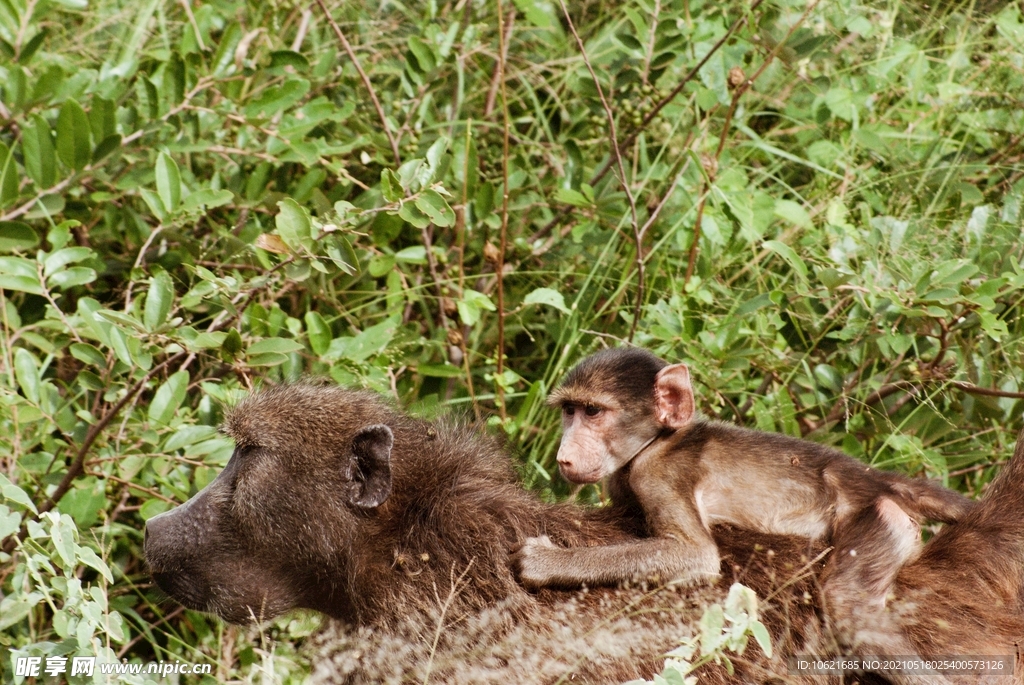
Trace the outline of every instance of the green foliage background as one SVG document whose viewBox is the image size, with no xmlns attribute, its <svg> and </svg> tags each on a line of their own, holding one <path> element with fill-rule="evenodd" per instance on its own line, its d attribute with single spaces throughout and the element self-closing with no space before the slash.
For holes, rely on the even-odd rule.
<svg viewBox="0 0 1024 685">
<path fill-rule="evenodd" d="M 242 1 L 0 0 L 0 539 L 0 645 L 24 654 L 211 662 L 216 679 L 301 679 L 308 667 L 301 646 L 317 619 L 291 615 L 259 630 L 231 628 L 163 600 L 149 582 L 141 550 L 143 521 L 202 489 L 231 456 L 232 444 L 216 431 L 223 409 L 254 386 L 315 374 L 381 391 L 417 413 L 454 411 L 495 424 L 522 458 L 524 480 L 550 498 L 569 495 L 552 462 L 559 427 L 542 402 L 547 390 L 582 354 L 629 340 L 692 366 L 705 414 L 833 444 L 873 464 L 937 478 L 976 494 L 1007 454 L 1020 419 L 1024 101 L 1024 20 L 1019 3 L 763 0 L 755 3 L 664 0 L 572 3 L 568 16 L 550 0 L 328 6 L 379 100 L 383 124 L 366 84 L 318 4 Z M 3 659 L 3 682 L 15 681 L 11 660 Z M 596 503 L 602 495 L 591 487 L 575 495 Z"/>
</svg>

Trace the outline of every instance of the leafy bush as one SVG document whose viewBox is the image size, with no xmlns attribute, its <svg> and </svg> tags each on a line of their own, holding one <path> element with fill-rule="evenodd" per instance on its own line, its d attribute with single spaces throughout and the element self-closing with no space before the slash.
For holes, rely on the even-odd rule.
<svg viewBox="0 0 1024 685">
<path fill-rule="evenodd" d="M 23 654 L 106 654 L 114 658 L 210 661 L 223 678 L 301 679 L 305 667 L 296 651 L 317 620 L 299 615 L 258 630 L 234 629 L 165 602 L 150 584 L 141 552 L 143 521 L 200 490 L 228 460 L 233 445 L 215 430 L 223 409 L 254 386 L 314 374 L 388 393 L 415 412 L 454 411 L 493 422 L 520 453 L 525 480 L 550 498 L 569 494 L 554 472 L 557 418 L 542 406 L 546 391 L 575 360 L 598 346 L 630 340 L 692 365 L 706 414 L 835 444 L 871 463 L 939 478 L 972 493 L 986 483 L 1019 421 L 1021 347 L 1024 19 L 1016 4 L 901 4 L 803 1 L 574 3 L 569 12 L 547 0 L 330 7 L 336 26 L 316 7 L 292 3 L 10 0 L 0 4 L 0 347 L 0 537 L 4 537 L 0 643 Z M 577 496 L 597 502 L 602 494 L 590 487 Z"/>
</svg>

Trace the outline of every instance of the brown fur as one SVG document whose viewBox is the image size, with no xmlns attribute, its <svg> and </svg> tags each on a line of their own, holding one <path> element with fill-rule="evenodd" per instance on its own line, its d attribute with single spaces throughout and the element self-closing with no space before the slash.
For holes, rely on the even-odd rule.
<svg viewBox="0 0 1024 685">
<path fill-rule="evenodd" d="M 388 407 L 374 394 L 303 384 L 263 391 L 242 402 L 227 418 L 225 429 L 236 439 L 237 451 L 218 478 L 189 502 L 148 522 L 146 555 L 158 584 L 187 607 L 214 612 L 233 623 L 272 616 L 296 607 L 313 608 L 339 620 L 326 642 L 316 679 L 358 683 L 432 679 L 445 682 L 553 682 L 567 673 L 577 682 L 618 682 L 660 671 L 663 653 L 691 633 L 705 601 L 723 599 L 727 583 L 695 595 L 671 588 L 657 590 L 604 588 L 581 593 L 526 593 L 509 570 L 509 552 L 531 536 L 545 535 L 564 546 L 601 545 L 642 534 L 643 517 L 628 508 L 597 510 L 542 503 L 519 486 L 507 455 L 494 440 L 449 422 L 433 423 L 412 419 Z M 764 618 L 784 653 L 818 639 L 813 578 L 821 563 L 810 563 L 816 551 L 804 541 L 774 536 L 754 536 L 728 528 L 716 531 L 723 554 L 723 577 L 747 583 L 763 598 L 792 583 L 764 606 Z M 754 647 L 735 661 L 748 680 L 772 673 L 788 682 L 823 682 L 820 677 L 788 679 L 780 656 L 769 662 Z M 383 487 L 381 464 L 366 459 L 367 442 L 383 446 L 383 425 L 391 434 L 389 495 L 377 506 L 365 506 L 365 500 Z M 735 682 L 721 668 L 709 670 L 705 682 Z"/>
<path fill-rule="evenodd" d="M 959 522 L 945 527 L 915 556 L 901 566 L 901 558 L 915 536 L 898 517 L 881 517 L 860 532 L 873 540 L 853 558 L 847 553 L 852 544 L 836 545 L 836 555 L 848 566 L 850 579 L 860 572 L 862 582 L 848 584 L 830 607 L 848 650 L 861 654 L 918 654 L 926 656 L 960 655 L 965 656 L 999 655 L 1019 657 L 1024 641 L 1024 432 L 1020 433 L 1013 456 L 976 507 Z M 1024 664 L 1018 663 L 1015 676 L 987 677 L 982 681 L 994 685 L 1024 684 Z M 981 681 L 977 676 L 951 675 L 942 680 L 933 676 L 931 682 L 966 684 Z M 922 678 L 894 673 L 889 676 L 897 683 L 917 683 Z"/>
<path fill-rule="evenodd" d="M 801 538 L 753 534 L 724 525 L 712 528 L 722 559 L 720 584 L 706 588 L 593 588 L 588 591 L 527 593 L 512 579 L 507 552 L 528 537 L 546 533 L 560 545 L 600 545 L 624 541 L 643 534 L 643 515 L 626 500 L 616 508 L 596 510 L 542 503 L 518 486 L 507 455 L 494 440 L 449 422 L 430 423 L 403 416 L 371 394 L 306 384 L 264 391 L 245 401 L 230 414 L 225 428 L 237 439 L 238 449 L 221 476 L 188 503 L 149 522 L 145 552 L 159 585 L 183 604 L 241 622 L 302 606 L 317 609 L 337 619 L 321 638 L 313 681 L 337 683 L 386 683 L 409 682 L 486 683 L 618 682 L 660 671 L 662 653 L 694 632 L 705 603 L 721 600 L 733 579 L 753 587 L 762 599 L 762 618 L 771 630 L 777 657 L 768 661 L 755 646 L 735 659 L 736 677 L 715 666 L 702 670 L 700 683 L 837 683 L 835 677 L 786 674 L 785 655 L 835 653 L 835 642 L 822 616 L 815 581 L 823 566 L 816 549 Z M 1021 447 L 977 511 L 939 535 L 896 575 L 889 612 L 875 624 L 884 638 L 905 639 L 923 655 L 1003 649 L 1021 630 L 1020 594 L 1024 540 L 1024 455 Z M 364 506 L 371 474 L 352 470 L 353 439 L 380 433 L 364 429 L 382 424 L 392 431 L 390 495 L 378 506 Z M 870 675 L 846 677 L 845 684 L 887 682 Z M 847 646 L 850 653 L 872 654 L 861 644 Z M 935 682 L 919 676 L 912 683 Z"/>
<path fill-rule="evenodd" d="M 800 439 L 705 420 L 696 415 L 688 368 L 681 364 L 669 365 L 644 349 L 622 348 L 598 352 L 579 363 L 552 394 L 551 401 L 563 410 L 563 436 L 557 458 L 564 477 L 581 484 L 609 477 L 613 501 L 634 500 L 645 515 L 651 538 L 597 547 L 566 549 L 543 537 L 528 540 L 514 559 L 520 580 L 529 587 L 571 587 L 652 578 L 699 582 L 714 578 L 719 572 L 718 549 L 709 532 L 712 525 L 720 522 L 766 533 L 803 536 L 811 540 L 830 540 L 844 526 L 862 516 L 877 517 L 876 506 L 882 498 L 916 517 L 945 522 L 959 520 L 974 504 L 963 495 L 926 480 L 876 470 L 836 450 Z M 827 582 L 845 585 L 843 565 L 830 572 Z"/>
</svg>

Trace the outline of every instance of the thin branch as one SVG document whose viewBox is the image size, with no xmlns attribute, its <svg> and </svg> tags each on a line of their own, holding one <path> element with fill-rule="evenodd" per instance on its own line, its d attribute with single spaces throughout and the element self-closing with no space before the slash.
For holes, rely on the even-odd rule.
<svg viewBox="0 0 1024 685">
<path fill-rule="evenodd" d="M 584 44 L 575 27 L 564 1 L 559 0 L 566 21 L 576 41 L 585 65 L 590 73 L 607 118 L 612 145 L 612 153 L 620 181 L 628 200 L 636 253 L 635 257 L 638 279 L 636 300 L 633 319 L 628 340 L 632 341 L 636 332 L 643 304 L 645 280 L 645 269 L 642 248 L 642 236 L 637 216 L 635 201 L 622 160 L 613 113 L 608 103 L 598 78 L 587 55 Z"/>
<path fill-rule="evenodd" d="M 950 381 L 949 385 L 969 394 L 983 396 L 1018 399 L 1024 399 L 1024 393 L 1020 392 L 1005 391 L 994 389 L 984 388 L 968 383 L 956 381 Z"/>
<path fill-rule="evenodd" d="M 352 62 L 369 94 L 382 125 L 383 130 L 389 141 L 392 150 L 395 165 L 399 166 L 401 162 L 398 143 L 391 131 L 385 113 L 369 78 L 359 62 L 355 53 L 346 37 L 328 10 L 323 0 L 316 0 L 324 15 L 330 24 L 336 36 Z"/>
<path fill-rule="evenodd" d="M 740 99 L 752 86 L 754 82 L 767 68 L 799 27 L 803 25 L 809 15 L 816 7 L 818 0 L 814 0 L 794 24 L 790 28 L 785 37 L 774 46 L 755 73 L 750 78 L 745 78 L 740 68 L 735 66 L 729 75 L 730 82 L 735 88 L 723 124 L 713 164 L 705 164 L 706 174 L 694 226 L 693 237 L 689 253 L 685 275 L 684 284 L 689 282 L 695 267 L 705 203 L 715 179 L 719 160 L 724 150 L 726 141 L 731 127 L 731 123 Z M 739 74 L 737 82 L 732 84 L 734 74 Z"/>
<path fill-rule="evenodd" d="M 505 324 L 504 291 L 503 280 L 507 243 L 509 187 L 510 121 L 507 98 L 506 75 L 506 43 L 502 0 L 497 0 L 499 44 L 499 54 L 500 90 L 503 120 L 502 191 L 502 205 L 499 247 L 495 267 L 497 283 L 497 293 L 498 339 L 496 355 L 496 394 L 500 416 L 503 421 L 507 418 L 503 384 Z"/>
<path fill-rule="evenodd" d="M 503 73 L 503 66 L 507 60 L 507 49 L 510 42 L 516 16 L 516 11 L 514 8 L 509 11 L 507 20 L 505 26 L 503 47 L 499 48 L 500 56 L 495 66 L 487 96 L 484 109 L 484 119 L 489 118 L 493 111 L 499 87 Z"/>
<path fill-rule="evenodd" d="M 206 52 L 206 47 L 202 38 L 200 30 L 190 5 L 189 0 L 179 0 L 182 6 L 193 30 L 196 41 L 201 52 Z"/>
<path fill-rule="evenodd" d="M 665 107 L 672 102 L 677 95 L 682 92 L 686 85 L 695 78 L 698 72 L 711 58 L 747 21 L 747 14 L 733 23 L 719 41 L 715 43 L 705 55 L 660 102 L 655 105 L 642 120 L 641 124 L 627 134 L 621 144 L 623 148 L 629 146 L 647 127 L 660 112 Z M 549 234 L 558 223 L 575 208 L 567 206 L 561 209 L 549 223 L 532 235 L 528 241 L 531 243 Z M 591 178 L 589 184 L 594 187 L 611 169 L 615 161 L 611 159 Z M 751 14 L 765 0 L 755 0 L 746 11 Z"/>
<path fill-rule="evenodd" d="M 145 387 L 146 383 L 156 374 L 189 354 L 183 351 L 178 353 L 152 368 L 149 372 L 127 391 L 123 397 L 116 403 L 95 423 L 90 426 L 72 462 L 64 476 L 52 494 L 36 508 L 39 515 L 54 508 L 62 497 L 69 491 L 74 480 L 83 473 L 85 458 L 95 441 L 103 431 L 131 399 Z M 13 535 L 7 538 L 2 548 L 5 553 L 11 553 L 16 545 L 17 540 L 23 540 L 27 534 L 27 527 L 23 526 L 17 537 Z"/>
<path fill-rule="evenodd" d="M 472 118 L 466 121 L 463 167 L 463 180 L 460 205 L 456 208 L 456 243 L 458 255 L 458 291 L 459 297 L 463 297 L 465 290 L 465 246 L 467 229 L 466 221 L 470 172 L 469 165 L 469 157 L 471 146 Z M 463 368 L 466 375 L 467 390 L 472 403 L 475 418 L 478 424 L 481 420 L 481 413 L 475 391 L 466 340 L 470 328 L 463 323 L 459 343 L 463 358 Z"/>
</svg>

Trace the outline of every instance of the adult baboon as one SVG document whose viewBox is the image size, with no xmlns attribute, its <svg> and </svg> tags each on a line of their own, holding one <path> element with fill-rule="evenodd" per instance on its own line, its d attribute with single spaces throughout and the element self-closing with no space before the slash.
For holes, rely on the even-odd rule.
<svg viewBox="0 0 1024 685">
<path fill-rule="evenodd" d="M 311 607 L 339 620 L 325 633 L 313 680 L 325 683 L 418 682 L 486 683 L 619 682 L 659 671 L 662 653 L 692 633 L 706 601 L 722 599 L 733 578 L 751 586 L 765 599 L 762 618 L 771 629 L 777 657 L 768 661 L 755 647 L 736 659 L 735 677 L 716 666 L 701 673 L 701 682 L 838 683 L 839 677 L 786 673 L 784 655 L 833 653 L 836 644 L 819 609 L 815 580 L 823 565 L 803 539 L 752 535 L 724 526 L 712 530 L 723 559 L 720 585 L 695 592 L 676 588 L 596 588 L 588 591 L 528 593 L 517 584 L 509 568 L 509 553 L 530 537 L 546 535 L 559 545 L 605 545 L 644 535 L 642 513 L 630 504 L 601 510 L 541 503 L 518 485 L 508 457 L 495 441 L 452 423 L 418 421 L 393 410 L 373 394 L 305 384 L 259 392 L 232 411 L 225 426 L 238 445 L 231 461 L 215 481 L 185 504 L 148 522 L 145 553 L 158 584 L 182 604 L 238 622 L 276 615 L 296 607 Z M 869 648 L 906 641 L 926 657 L 936 649 L 1001 650 L 1020 630 L 1024 531 L 1024 447 L 975 513 L 946 528 L 914 561 L 899 556 L 906 534 L 897 525 L 892 555 L 873 560 L 898 568 L 892 585 L 897 598 L 876 625 L 890 641 L 869 643 L 860 632 L 877 614 L 871 614 L 840 639 L 851 653 L 870 654 Z M 878 677 L 848 675 L 844 682 L 886 682 Z"/>
</svg>

